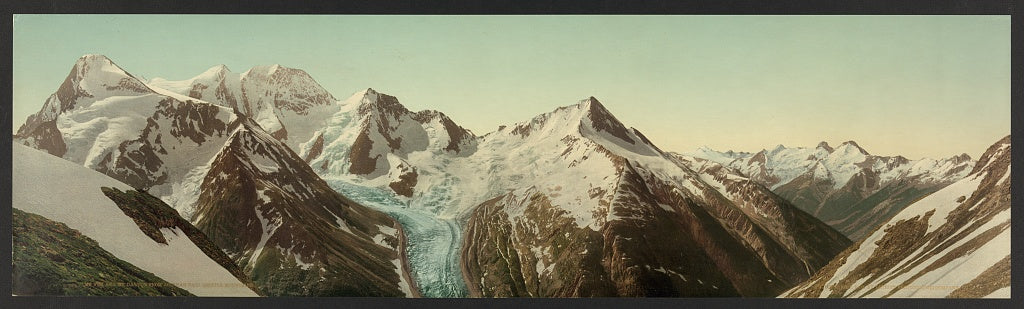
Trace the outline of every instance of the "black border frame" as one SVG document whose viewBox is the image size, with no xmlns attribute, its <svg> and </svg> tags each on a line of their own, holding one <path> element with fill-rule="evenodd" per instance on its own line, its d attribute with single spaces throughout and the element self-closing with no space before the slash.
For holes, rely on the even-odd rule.
<svg viewBox="0 0 1024 309">
<path fill-rule="evenodd" d="M 878 0 L 822 1 L 804 0 L 766 1 L 740 0 L 677 2 L 666 0 L 640 1 L 609 0 L 581 1 L 521 1 L 507 0 L 485 1 L 358 1 L 332 2 L 311 0 L 231 1 L 103 0 L 82 1 L 64 0 L 9 0 L 0 4 L 5 15 L 0 18 L 0 37 L 5 45 L 0 54 L 4 60 L 0 65 L 0 98 L 11 101 L 13 83 L 12 35 L 14 14 L 383 14 L 419 14 L 434 15 L 467 14 L 511 15 L 526 14 L 617 14 L 662 15 L 666 14 L 769 15 L 1011 15 L 1011 122 L 1012 144 L 1020 143 L 1024 137 L 1024 70 L 1023 21 L 1020 15 L 1021 0 L 933 0 L 890 1 Z M 672 308 L 690 306 L 714 308 L 751 307 L 813 308 L 824 306 L 841 307 L 915 308 L 920 307 L 956 308 L 965 307 L 1024 308 L 1024 255 L 1018 242 L 1024 241 L 1024 214 L 1012 208 L 1024 202 L 1020 194 L 1011 197 L 1012 239 L 1022 241 L 1011 242 L 1012 269 L 1011 284 L 1014 291 L 1010 300 L 960 299 L 857 299 L 681 298 L 517 299 L 441 299 L 272 297 L 262 298 L 181 297 L 175 298 L 145 297 L 10 297 L 11 281 L 6 279 L 11 272 L 11 250 L 7 245 L 0 246 L 0 308 L 78 308 L 82 307 L 117 308 L 269 308 L 288 307 L 304 308 L 334 306 L 402 308 L 409 306 L 435 308 L 470 308 L 485 307 L 510 308 L 527 306 L 533 308 L 600 307 L 633 307 Z M 0 203 L 11 206 L 11 138 L 0 138 L 0 168 L 4 173 L 0 178 Z M 0 242 L 11 243 L 11 211 L 0 209 Z M 0 132 L 12 137 L 10 103 L 1 103 L 0 108 Z M 1024 182 L 1011 176 L 1011 192 L 1024 192 Z M 1024 161 L 1024 150 L 1018 149 L 1012 151 L 1012 162 Z M 1015 163 L 1010 173 L 1019 174 L 1024 167 Z"/>
</svg>

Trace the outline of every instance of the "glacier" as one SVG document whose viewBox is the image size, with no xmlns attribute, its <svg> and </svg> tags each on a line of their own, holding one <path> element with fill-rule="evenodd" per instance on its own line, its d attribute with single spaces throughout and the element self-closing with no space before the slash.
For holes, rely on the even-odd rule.
<svg viewBox="0 0 1024 309">
<path fill-rule="evenodd" d="M 468 290 L 462 278 L 459 256 L 462 242 L 462 223 L 453 218 L 444 218 L 429 210 L 436 207 L 411 207 L 401 200 L 391 191 L 386 189 L 361 186 L 339 178 L 325 178 L 330 187 L 340 193 L 363 205 L 383 212 L 396 219 L 403 227 L 407 240 L 407 256 L 411 269 L 411 274 L 423 297 L 446 298 L 459 298 L 468 296 Z"/>
</svg>

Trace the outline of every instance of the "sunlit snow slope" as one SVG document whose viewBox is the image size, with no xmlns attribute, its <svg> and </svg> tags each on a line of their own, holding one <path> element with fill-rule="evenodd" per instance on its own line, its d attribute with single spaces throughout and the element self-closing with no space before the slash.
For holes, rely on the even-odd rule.
<svg viewBox="0 0 1024 309">
<path fill-rule="evenodd" d="M 130 191 L 131 187 L 97 172 L 28 147 L 15 144 L 13 150 L 12 183 L 12 207 L 60 222 L 94 240 L 104 249 L 117 257 L 153 274 L 198 296 L 258 296 L 253 291 L 207 255 L 180 230 L 164 229 L 160 231 L 166 240 L 166 244 L 158 243 L 142 232 L 137 224 L 110 199 L 102 193 L 100 187 L 111 187 Z"/>
</svg>

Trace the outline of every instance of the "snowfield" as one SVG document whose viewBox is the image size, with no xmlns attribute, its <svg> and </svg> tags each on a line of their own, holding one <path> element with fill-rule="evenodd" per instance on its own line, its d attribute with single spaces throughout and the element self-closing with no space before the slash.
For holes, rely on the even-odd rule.
<svg viewBox="0 0 1024 309">
<path fill-rule="evenodd" d="M 13 148 L 12 185 L 12 206 L 60 222 L 94 240 L 103 248 L 115 256 L 153 274 L 198 296 L 258 296 L 230 273 L 207 256 L 180 230 L 165 229 L 161 230 L 167 241 L 166 245 L 155 242 L 141 231 L 131 218 L 125 215 L 116 204 L 101 192 L 100 187 L 113 187 L 122 190 L 132 190 L 131 187 L 92 170 L 26 146 L 15 144 Z"/>
</svg>

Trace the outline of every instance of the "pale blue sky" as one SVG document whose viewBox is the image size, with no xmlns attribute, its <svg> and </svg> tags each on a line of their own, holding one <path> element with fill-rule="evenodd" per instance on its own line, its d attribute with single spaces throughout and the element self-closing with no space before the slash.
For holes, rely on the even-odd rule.
<svg viewBox="0 0 1024 309">
<path fill-rule="evenodd" d="M 16 15 L 14 22 L 14 122 L 15 129 L 57 89 L 78 57 L 90 53 L 105 54 L 130 73 L 148 78 L 186 79 L 220 63 L 239 73 L 257 64 L 275 64 L 304 69 L 340 100 L 367 86 L 395 96 L 411 110 L 437 109 L 479 135 L 593 95 L 626 124 L 638 128 L 664 150 L 687 151 L 705 144 L 718 149 L 757 150 L 781 143 L 788 146 L 812 146 L 823 140 L 833 144 L 852 139 L 874 154 L 940 157 L 966 152 L 974 157 L 1010 131 L 1010 18 L 1006 16 L 420 16 Z"/>
</svg>

